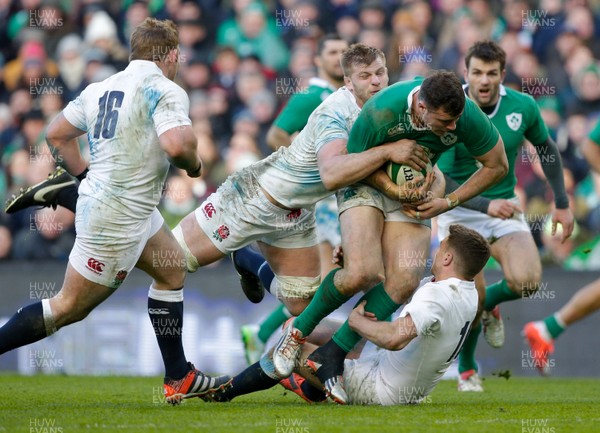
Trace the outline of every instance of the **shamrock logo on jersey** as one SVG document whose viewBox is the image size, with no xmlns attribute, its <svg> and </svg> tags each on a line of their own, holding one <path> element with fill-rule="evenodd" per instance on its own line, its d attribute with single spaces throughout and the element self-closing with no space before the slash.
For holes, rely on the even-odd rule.
<svg viewBox="0 0 600 433">
<path fill-rule="evenodd" d="M 506 116 L 507 125 L 514 131 L 517 131 L 521 125 L 522 121 L 522 114 L 520 113 L 512 113 Z"/>
<path fill-rule="evenodd" d="M 450 132 L 445 133 L 440 139 L 444 145 L 449 146 L 455 144 L 457 140 L 457 136 L 454 134 Z"/>
</svg>

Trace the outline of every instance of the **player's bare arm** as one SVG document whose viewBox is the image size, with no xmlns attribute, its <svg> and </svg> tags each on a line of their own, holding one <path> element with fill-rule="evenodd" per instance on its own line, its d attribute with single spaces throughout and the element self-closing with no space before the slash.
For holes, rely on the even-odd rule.
<svg viewBox="0 0 600 433">
<path fill-rule="evenodd" d="M 386 162 L 391 161 L 401 164 L 406 164 L 419 170 L 425 168 L 429 160 L 424 150 L 413 140 L 403 140 L 374 147 L 363 152 L 348 154 L 346 147 L 347 139 L 335 139 L 323 146 L 317 155 L 320 173 L 323 183 L 328 190 L 334 191 L 344 186 L 352 184 L 363 179 L 374 172 Z"/>
<path fill-rule="evenodd" d="M 495 146 L 488 152 L 475 158 L 483 165 L 467 181 L 452 193 L 443 198 L 435 199 L 418 207 L 422 219 L 431 218 L 457 206 L 461 203 L 478 195 L 497 182 L 507 174 L 508 170 L 508 163 L 503 142 L 500 136 Z"/>
<path fill-rule="evenodd" d="M 365 311 L 365 307 L 366 301 L 363 301 L 353 310 L 349 317 L 349 326 L 356 332 L 376 345 L 385 349 L 394 351 L 402 349 L 412 340 L 417 336 L 417 331 L 410 315 L 400 318 L 392 322 L 382 321 L 377 321 L 372 313 Z"/>
<path fill-rule="evenodd" d="M 76 138 L 86 133 L 77 128 L 67 121 L 62 112 L 51 122 L 46 131 L 46 141 L 57 163 L 62 166 L 71 174 L 75 176 L 85 172 L 87 165 L 81 154 Z"/>
<path fill-rule="evenodd" d="M 180 126 L 168 130 L 161 134 L 159 138 L 161 147 L 168 156 L 170 163 L 177 167 L 186 170 L 189 177 L 200 177 L 202 169 L 202 163 L 197 151 L 197 140 L 191 126 Z"/>
<path fill-rule="evenodd" d="M 280 147 L 288 147 L 291 143 L 291 135 L 284 130 L 272 124 L 267 133 L 266 140 L 270 148 L 276 150 Z"/>
</svg>

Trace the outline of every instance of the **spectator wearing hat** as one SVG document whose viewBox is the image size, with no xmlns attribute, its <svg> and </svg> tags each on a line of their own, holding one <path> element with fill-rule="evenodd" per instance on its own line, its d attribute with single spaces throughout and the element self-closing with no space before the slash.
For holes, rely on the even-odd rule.
<svg viewBox="0 0 600 433">
<path fill-rule="evenodd" d="M 55 62 L 48 58 L 42 42 L 31 40 L 24 43 L 20 48 L 18 57 L 5 65 L 4 72 L 4 81 L 7 89 L 10 93 L 20 87 L 29 88 L 31 83 L 27 81 L 27 77 L 34 79 L 43 77 L 48 78 L 54 78 L 58 76 L 58 67 Z"/>
</svg>

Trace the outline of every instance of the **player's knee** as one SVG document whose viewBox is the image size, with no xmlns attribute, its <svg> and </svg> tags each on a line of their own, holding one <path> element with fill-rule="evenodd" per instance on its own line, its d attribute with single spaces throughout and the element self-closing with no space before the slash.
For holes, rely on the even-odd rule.
<svg viewBox="0 0 600 433">
<path fill-rule="evenodd" d="M 402 278 L 391 277 L 386 277 L 385 286 L 386 291 L 392 300 L 397 303 L 406 303 L 414 293 L 420 282 L 420 277 L 417 275 L 408 274 L 410 275 L 402 275 Z"/>
<path fill-rule="evenodd" d="M 355 294 L 359 292 L 368 290 L 383 281 L 383 275 L 361 266 L 355 266 L 346 270 L 342 281 L 341 287 L 337 287 L 340 292 L 348 296 Z"/>
<path fill-rule="evenodd" d="M 286 276 L 276 275 L 271 288 L 271 292 L 280 300 L 285 303 L 291 314 L 296 315 L 300 313 L 310 301 L 320 285 L 320 275 L 316 277 Z M 272 292 L 274 287 L 275 293 Z"/>
<path fill-rule="evenodd" d="M 310 301 L 309 300 L 291 299 L 285 299 L 284 302 L 285 306 L 289 312 L 292 316 L 297 316 L 301 314 L 304 310 Z"/>
<path fill-rule="evenodd" d="M 538 291 L 540 286 L 541 276 L 541 271 L 534 269 L 530 269 L 517 274 L 511 277 L 507 277 L 507 284 L 510 290 L 516 293 L 520 293 L 525 296 L 528 296 Z"/>
<path fill-rule="evenodd" d="M 197 258 L 193 254 L 190 249 L 185 240 L 181 226 L 182 225 L 177 225 L 172 231 L 173 234 L 183 251 L 184 258 L 182 261 L 185 266 L 182 265 L 182 268 L 185 268 L 183 273 L 185 279 L 185 271 L 190 272 L 194 272 L 198 269 L 199 265 Z"/>
</svg>

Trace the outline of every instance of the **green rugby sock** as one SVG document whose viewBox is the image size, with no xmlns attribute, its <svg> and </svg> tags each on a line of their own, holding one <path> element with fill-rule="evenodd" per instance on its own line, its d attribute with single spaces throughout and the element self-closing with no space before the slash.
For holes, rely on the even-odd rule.
<svg viewBox="0 0 600 433">
<path fill-rule="evenodd" d="M 557 319 L 554 314 L 547 317 L 543 320 L 550 335 L 555 339 L 561 334 L 565 331 L 566 327 L 561 324 Z"/>
<path fill-rule="evenodd" d="M 509 289 L 506 279 L 502 279 L 502 280 L 487 287 L 486 290 L 486 297 L 484 305 L 484 310 L 490 311 L 497 305 L 503 302 L 509 301 L 521 298 L 521 294 L 518 294 Z"/>
<path fill-rule="evenodd" d="M 282 303 L 277 308 L 270 313 L 261 323 L 258 333 L 258 337 L 264 344 L 269 338 L 291 315 L 287 309 Z"/>
<path fill-rule="evenodd" d="M 309 335 L 319 323 L 325 317 L 349 300 L 353 296 L 347 296 L 339 292 L 334 283 L 334 276 L 340 269 L 339 268 L 331 271 L 322 281 L 309 305 L 305 309 L 294 321 L 294 327 L 300 330 L 304 336 Z"/>
<path fill-rule="evenodd" d="M 477 364 L 475 358 L 475 353 L 477 345 L 478 338 L 482 330 L 482 326 L 480 322 L 476 327 L 472 328 L 469 334 L 466 338 L 461 351 L 458 358 L 459 363 L 458 367 L 459 373 L 462 373 L 469 370 L 474 369 L 476 372 L 478 369 Z"/>
<path fill-rule="evenodd" d="M 383 283 L 380 283 L 360 298 L 357 305 L 364 300 L 368 301 L 364 310 L 374 313 L 378 320 L 387 320 L 401 305 L 394 302 L 385 291 Z M 346 321 L 332 337 L 333 341 L 342 349 L 347 353 L 363 338 L 351 329 Z"/>
</svg>

